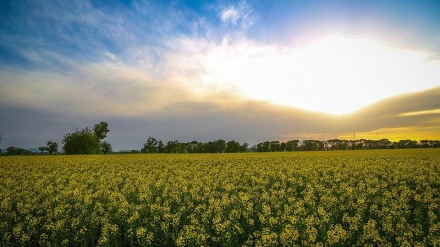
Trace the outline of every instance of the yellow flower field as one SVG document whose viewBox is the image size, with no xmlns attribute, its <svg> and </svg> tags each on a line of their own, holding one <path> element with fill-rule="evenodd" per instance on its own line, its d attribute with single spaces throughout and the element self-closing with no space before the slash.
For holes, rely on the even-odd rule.
<svg viewBox="0 0 440 247">
<path fill-rule="evenodd" d="M 277 153 L 167 155 L 26 156 L 20 157 L 0 157 L 0 246 L 127 246 L 309 246 L 440 246 L 440 149 Z"/>
</svg>

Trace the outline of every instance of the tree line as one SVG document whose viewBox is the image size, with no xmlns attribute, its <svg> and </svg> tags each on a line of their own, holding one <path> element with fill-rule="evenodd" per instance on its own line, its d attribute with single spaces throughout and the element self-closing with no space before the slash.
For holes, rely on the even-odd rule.
<svg viewBox="0 0 440 247">
<path fill-rule="evenodd" d="M 398 149 L 421 148 L 440 148 L 440 140 L 422 140 L 418 141 L 409 139 L 392 142 L 387 139 L 373 140 L 362 139 L 356 140 L 345 140 L 333 139 L 325 141 L 315 140 L 290 140 L 285 142 L 275 141 L 265 141 L 248 148 L 249 144 L 245 143 L 241 144 L 237 141 L 233 140 L 227 142 L 221 139 L 215 141 L 203 142 L 194 141 L 190 142 L 169 141 L 166 145 L 161 141 L 155 138 L 150 136 L 141 150 L 141 153 L 223 153 L 254 152 L 278 152 L 301 151 L 322 151 L 345 150 L 357 150 L 380 149 Z M 138 153 L 137 149 L 130 151 L 126 151 L 123 153 Z"/>
<path fill-rule="evenodd" d="M 362 139 L 356 140 L 346 140 L 332 139 L 327 141 L 313 140 L 305 140 L 301 141 L 297 140 L 291 140 L 286 142 L 272 141 L 266 141 L 258 144 L 251 147 L 251 151 L 260 152 L 272 152 L 295 151 L 321 151 L 344 150 L 357 150 L 380 149 L 397 149 L 420 148 L 440 148 L 440 140 L 421 140 L 419 141 L 407 139 L 396 142 L 392 142 L 387 139 L 373 140 Z"/>
<path fill-rule="evenodd" d="M 314 140 L 290 140 L 285 142 L 275 141 L 265 141 L 257 144 L 249 148 L 249 144 L 245 143 L 241 144 L 234 140 L 227 141 L 220 139 L 214 141 L 202 142 L 195 141 L 187 142 L 181 142 L 177 140 L 169 141 L 165 143 L 153 137 L 149 136 L 146 142 L 140 151 L 140 153 L 226 153 L 259 152 L 314 151 L 353 150 L 378 149 L 396 149 L 419 148 L 440 148 L 440 140 L 422 140 L 418 141 L 409 139 L 392 142 L 387 139 L 373 140 L 362 139 L 356 140 L 347 140 L 331 139 L 326 141 Z M 71 132 L 63 135 L 62 145 L 62 149 L 65 154 L 106 154 L 112 152 L 112 145 L 104 140 L 109 132 L 108 122 L 101 122 L 92 127 L 76 128 Z M 46 145 L 38 147 L 41 153 L 48 152 L 50 155 L 58 153 L 58 142 L 48 141 Z M 33 154 L 31 151 L 24 149 L 11 146 L 6 149 L 8 155 L 28 155 Z M 139 153 L 138 150 L 124 150 L 117 153 Z M 3 134 L 0 134 L 0 141 L 2 140 Z"/>
<path fill-rule="evenodd" d="M 214 141 L 204 142 L 193 141 L 189 142 L 179 142 L 178 140 L 168 141 L 165 145 L 162 141 L 150 136 L 145 144 L 141 150 L 141 153 L 233 153 L 246 152 L 249 145 L 248 143 L 241 144 L 237 141 L 233 140 L 227 142 L 223 139 L 219 139 Z"/>
</svg>

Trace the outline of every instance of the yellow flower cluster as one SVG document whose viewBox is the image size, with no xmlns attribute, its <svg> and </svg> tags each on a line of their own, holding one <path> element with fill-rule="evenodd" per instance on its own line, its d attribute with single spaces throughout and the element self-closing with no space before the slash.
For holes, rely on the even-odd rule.
<svg viewBox="0 0 440 247">
<path fill-rule="evenodd" d="M 424 149 L 420 150 L 399 150 L 281 153 L 214 154 L 151 155 L 127 155 L 0 157 L 0 246 L 233 246 L 440 246 L 440 149 Z"/>
</svg>

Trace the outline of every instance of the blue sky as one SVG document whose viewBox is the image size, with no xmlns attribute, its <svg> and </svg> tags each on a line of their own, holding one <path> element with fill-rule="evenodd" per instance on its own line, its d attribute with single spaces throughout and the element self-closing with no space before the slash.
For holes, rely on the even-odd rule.
<svg viewBox="0 0 440 247">
<path fill-rule="evenodd" d="M 258 1 L 171 1 L 167 3 L 160 1 L 70 1 L 66 2 L 50 1 L 9 1 L 1 3 L 1 65 L 12 65 L 29 69 L 53 68 L 61 62 L 53 56 L 66 56 L 77 62 L 93 62 L 107 59 L 103 54 L 107 52 L 129 59 L 129 50 L 134 47 L 144 46 L 167 50 L 166 41 L 184 36 L 197 37 L 219 42 L 226 36 L 236 37 L 242 35 L 254 41 L 264 43 L 279 43 L 286 45 L 334 32 L 370 36 L 386 42 L 396 42 L 400 45 L 425 49 L 429 52 L 438 53 L 440 46 L 438 26 L 440 25 L 440 3 L 436 1 Z M 231 17 L 222 20 L 221 14 L 229 9 L 233 9 Z M 31 55 L 39 56 L 49 59 L 43 64 Z M 133 59 L 126 62 L 134 63 Z"/>
<path fill-rule="evenodd" d="M 298 126 L 291 130 L 283 125 L 278 127 L 279 131 L 266 130 L 266 124 L 246 113 L 254 111 L 250 106 L 267 111 L 275 107 L 337 115 L 351 114 L 365 107 L 390 97 L 432 89 L 440 86 L 440 1 L 126 1 L 48 1 L 1 1 L 0 7 L 0 131 L 5 136 L 0 147 L 10 146 L 31 147 L 45 144 L 49 140 L 61 141 L 62 133 L 70 132 L 74 127 L 90 126 L 101 121 L 108 121 L 111 129 L 109 136 L 116 149 L 139 148 L 149 135 L 162 139 L 178 139 L 182 140 L 227 138 L 253 142 L 291 137 L 305 139 L 311 136 L 336 137 L 354 130 L 310 128 Z M 402 125 L 396 120 L 394 124 L 383 128 L 423 128 L 421 122 Z M 417 111 L 436 110 L 440 105 L 431 106 Z M 375 131 L 382 127 L 369 128 L 365 126 L 361 131 Z M 242 131 L 251 124 L 256 126 L 254 131 Z M 220 121 L 213 114 L 226 118 Z M 188 115 L 198 122 L 187 120 Z M 439 114 L 434 114 L 435 122 Z M 32 121 L 32 127 L 26 127 Z"/>
</svg>

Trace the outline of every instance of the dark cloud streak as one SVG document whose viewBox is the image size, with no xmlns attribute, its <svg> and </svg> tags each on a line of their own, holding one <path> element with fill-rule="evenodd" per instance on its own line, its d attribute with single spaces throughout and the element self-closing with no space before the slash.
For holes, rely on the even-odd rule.
<svg viewBox="0 0 440 247">
<path fill-rule="evenodd" d="M 419 92 L 395 96 L 378 102 L 362 109 L 346 117 L 347 121 L 351 122 L 360 131 L 369 130 L 379 128 L 389 128 L 407 126 L 423 124 L 424 122 L 440 117 L 436 115 L 401 116 L 402 114 L 412 112 L 436 109 L 440 109 L 440 88 L 434 88 L 432 89 Z"/>
<path fill-rule="evenodd" d="M 2 148 L 13 145 L 23 147 L 36 147 L 45 143 L 49 140 L 54 140 L 61 143 L 62 134 L 70 132 L 73 128 L 90 126 L 101 121 L 108 121 L 110 129 L 108 140 L 113 145 L 115 150 L 124 149 L 140 149 L 149 136 L 153 136 L 164 141 L 177 140 L 185 142 L 194 140 L 201 141 L 208 141 L 217 139 L 234 140 L 253 144 L 267 140 L 282 140 L 291 138 L 306 139 L 312 136 L 335 138 L 341 133 L 356 131 L 372 131 L 382 128 L 397 128 L 411 126 L 427 127 L 433 121 L 439 121 L 440 114 L 426 114 L 410 116 L 398 116 L 403 113 L 433 109 L 440 109 L 440 87 L 431 90 L 398 96 L 371 105 L 353 114 L 344 116 L 334 116 L 316 112 L 312 112 L 256 101 L 232 102 L 228 105 L 211 102 L 177 102 L 163 107 L 160 111 L 148 112 L 140 116 L 122 117 L 115 114 L 98 117 L 90 116 L 77 117 L 67 116 L 59 112 L 54 112 L 26 107 L 4 106 L 0 108 L 0 132 L 4 133 L 5 137 L 2 143 Z"/>
</svg>

